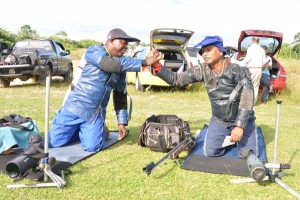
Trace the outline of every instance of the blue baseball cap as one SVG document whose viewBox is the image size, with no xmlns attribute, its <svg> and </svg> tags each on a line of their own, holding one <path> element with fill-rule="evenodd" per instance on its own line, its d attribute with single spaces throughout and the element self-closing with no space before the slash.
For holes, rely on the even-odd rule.
<svg viewBox="0 0 300 200">
<path fill-rule="evenodd" d="M 199 53 L 201 55 L 202 55 L 201 48 L 207 46 L 212 45 L 217 47 L 218 49 L 224 53 L 224 56 L 227 52 L 226 50 L 223 46 L 223 41 L 221 37 L 217 36 L 206 36 L 201 42 L 194 46 L 196 48 L 200 48 Z"/>
</svg>

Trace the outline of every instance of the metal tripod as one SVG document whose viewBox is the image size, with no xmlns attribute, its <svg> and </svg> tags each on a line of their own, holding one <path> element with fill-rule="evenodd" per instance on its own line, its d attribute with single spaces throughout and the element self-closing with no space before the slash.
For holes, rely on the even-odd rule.
<svg viewBox="0 0 300 200">
<path fill-rule="evenodd" d="M 46 183 L 29 184 L 25 184 L 7 185 L 7 189 L 14 188 L 37 187 L 51 187 L 56 186 L 60 189 L 63 188 L 66 183 L 64 179 L 64 173 L 65 172 L 61 171 L 61 177 L 57 175 L 51 171 L 51 165 L 49 161 L 48 153 L 49 145 L 48 137 L 49 127 L 49 112 L 50 92 L 50 88 L 51 76 L 47 73 L 51 73 L 49 70 L 48 72 L 46 67 L 45 69 L 41 69 L 41 73 L 38 75 L 46 75 L 46 93 L 45 114 L 45 124 L 44 153 L 48 156 L 43 158 L 42 158 L 38 169 L 42 169 L 44 174 L 44 182 Z M 51 182 L 46 182 L 48 181 L 48 177 L 52 180 L 52 184 Z"/>
<path fill-rule="evenodd" d="M 277 105 L 277 109 L 276 126 L 275 131 L 274 146 L 273 159 L 273 163 L 267 163 L 263 166 L 265 166 L 265 168 L 271 169 L 271 172 L 269 172 L 269 175 L 264 178 L 263 181 L 268 180 L 272 182 L 276 182 L 277 183 L 289 192 L 295 196 L 299 199 L 300 199 L 300 194 L 296 191 L 287 185 L 282 181 L 279 179 L 287 174 L 286 172 L 282 172 L 281 169 L 286 169 L 290 168 L 290 165 L 288 164 L 276 164 L 277 145 L 278 139 L 279 117 L 280 119 L 280 106 L 282 102 L 281 100 L 278 100 L 276 101 Z M 231 180 L 232 183 L 242 183 L 255 182 L 257 181 L 251 178 L 245 178 L 247 179 Z M 278 171 L 275 170 L 280 170 Z"/>
</svg>

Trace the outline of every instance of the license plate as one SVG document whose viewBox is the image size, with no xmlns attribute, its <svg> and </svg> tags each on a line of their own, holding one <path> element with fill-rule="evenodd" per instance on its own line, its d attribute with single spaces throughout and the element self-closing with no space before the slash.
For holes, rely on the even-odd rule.
<svg viewBox="0 0 300 200">
<path fill-rule="evenodd" d="M 13 69 L 9 69 L 9 74 L 15 74 L 15 70 Z"/>
</svg>

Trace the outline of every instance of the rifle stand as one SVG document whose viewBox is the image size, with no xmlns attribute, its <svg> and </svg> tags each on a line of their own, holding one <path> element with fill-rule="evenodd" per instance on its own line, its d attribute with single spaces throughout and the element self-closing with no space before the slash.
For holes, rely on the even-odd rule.
<svg viewBox="0 0 300 200">
<path fill-rule="evenodd" d="M 280 106 L 282 102 L 281 100 L 277 100 L 277 111 L 276 126 L 275 133 L 274 146 L 273 163 L 267 163 L 263 166 L 266 168 L 268 168 L 272 169 L 272 172 L 268 173 L 270 174 L 266 176 L 260 181 L 264 181 L 268 180 L 272 182 L 275 182 L 299 199 L 300 199 L 300 193 L 299 193 L 287 185 L 282 181 L 279 179 L 282 177 L 288 174 L 286 172 L 282 172 L 281 169 L 288 169 L 290 168 L 290 164 L 276 164 L 276 153 L 277 149 L 278 133 L 279 118 L 280 112 Z M 252 178 L 244 178 L 246 179 L 231 180 L 232 183 L 242 183 L 257 182 L 257 180 L 255 180 Z M 279 169 L 279 171 L 274 171 L 277 169 Z"/>
<path fill-rule="evenodd" d="M 64 179 L 64 173 L 62 169 L 61 174 L 62 178 L 51 171 L 51 166 L 48 162 L 49 158 L 47 157 L 48 158 L 43 158 L 40 165 L 39 166 L 40 170 L 42 168 L 45 176 L 46 175 L 52 180 L 52 184 L 51 182 L 47 183 L 28 184 L 7 185 L 8 190 L 9 189 L 14 188 L 23 188 L 27 187 L 31 188 L 36 187 L 53 187 L 55 186 L 61 189 L 65 186 L 66 182 Z"/>
</svg>

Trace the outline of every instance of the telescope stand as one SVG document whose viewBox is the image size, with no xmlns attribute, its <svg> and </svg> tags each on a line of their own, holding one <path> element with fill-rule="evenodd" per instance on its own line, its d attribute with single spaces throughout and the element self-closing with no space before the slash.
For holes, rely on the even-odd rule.
<svg viewBox="0 0 300 200">
<path fill-rule="evenodd" d="M 38 187 L 53 187 L 55 186 L 61 189 L 65 186 L 66 182 L 64 179 L 64 172 L 62 169 L 61 174 L 62 178 L 51 171 L 51 166 L 48 162 L 48 158 L 43 158 L 39 167 L 43 169 L 44 175 L 46 175 L 52 180 L 52 184 L 51 182 L 47 183 L 28 184 L 7 185 L 8 190 L 9 189 L 14 188 L 20 188 L 31 187 L 29 188 Z"/>
<path fill-rule="evenodd" d="M 45 75 L 46 82 L 45 103 L 45 128 L 44 149 L 44 153 L 48 156 L 41 159 L 40 165 L 37 169 L 42 169 L 44 173 L 44 182 L 46 183 L 30 184 L 8 185 L 7 184 L 7 188 L 14 188 L 35 187 L 51 187 L 56 186 L 60 189 L 61 189 L 65 186 L 66 182 L 64 179 L 64 173 L 62 169 L 61 173 L 61 177 L 55 174 L 51 171 L 51 165 L 53 164 L 51 158 L 53 158 L 54 163 L 56 159 L 52 157 L 48 158 L 49 140 L 48 136 L 49 132 L 49 113 L 50 91 L 51 75 L 51 71 L 47 68 L 49 67 L 45 66 L 39 69 L 36 73 L 38 74 L 36 75 Z M 51 183 L 47 183 L 48 179 L 48 176 L 53 182 Z"/>
<path fill-rule="evenodd" d="M 272 172 L 268 173 L 270 174 L 266 176 L 260 181 L 270 180 L 269 181 L 278 183 L 279 185 L 295 196 L 299 199 L 300 199 L 300 194 L 296 191 L 287 185 L 282 181 L 279 179 L 282 177 L 288 174 L 286 172 L 282 172 L 281 169 L 288 169 L 290 168 L 290 164 L 276 164 L 276 153 L 277 149 L 278 133 L 279 118 L 280 110 L 280 106 L 282 102 L 281 100 L 277 100 L 277 111 L 276 126 L 275 133 L 274 146 L 273 163 L 267 163 L 263 165 L 265 166 L 263 167 L 272 169 Z M 244 178 L 246 179 L 232 180 L 230 181 L 233 183 L 244 183 L 254 182 L 258 181 L 252 178 Z M 279 169 L 279 171 L 274 171 L 277 169 Z"/>
</svg>

